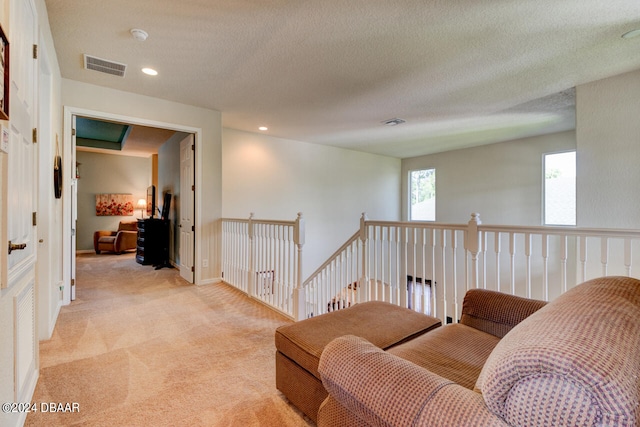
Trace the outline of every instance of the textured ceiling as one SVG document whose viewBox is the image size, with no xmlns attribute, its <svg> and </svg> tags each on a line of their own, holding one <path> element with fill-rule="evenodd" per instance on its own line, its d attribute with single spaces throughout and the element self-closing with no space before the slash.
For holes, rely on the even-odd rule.
<svg viewBox="0 0 640 427">
<path fill-rule="evenodd" d="M 70 79 L 222 111 L 224 127 L 256 132 L 259 126 L 269 126 L 268 135 L 336 146 L 401 158 L 575 128 L 574 86 L 640 68 L 640 38 L 622 39 L 621 34 L 640 27 L 640 0 L 542 0 L 532 1 L 468 0 L 453 2 L 429 0 L 318 0 L 135 0 L 45 0 L 62 75 Z M 83 69 L 83 53 L 128 65 L 124 78 Z M 142 28 L 150 34 L 145 42 L 136 41 L 129 32 L 133 28 Z M 150 78 L 139 71 L 145 65 L 157 69 L 160 75 Z M 381 122 L 397 117 L 407 121 L 400 126 L 385 126 Z"/>
</svg>

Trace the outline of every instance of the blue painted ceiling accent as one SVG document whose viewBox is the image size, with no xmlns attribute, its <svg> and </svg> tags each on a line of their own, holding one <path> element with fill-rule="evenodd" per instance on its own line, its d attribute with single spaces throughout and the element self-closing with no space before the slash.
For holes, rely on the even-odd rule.
<svg viewBox="0 0 640 427">
<path fill-rule="evenodd" d="M 81 117 L 77 117 L 76 122 L 76 145 L 97 148 L 101 148 L 121 151 L 131 130 L 131 126 L 125 124 L 109 122 Z"/>
</svg>

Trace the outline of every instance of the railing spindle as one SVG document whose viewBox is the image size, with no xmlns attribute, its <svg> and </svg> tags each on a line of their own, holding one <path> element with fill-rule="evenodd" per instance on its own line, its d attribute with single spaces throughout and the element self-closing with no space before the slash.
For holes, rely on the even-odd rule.
<svg viewBox="0 0 640 427">
<path fill-rule="evenodd" d="M 454 300 L 454 311 L 453 322 L 458 323 L 460 313 L 459 309 L 458 292 L 457 267 L 457 246 L 456 231 L 451 229 L 451 242 L 452 264 L 452 278 L 454 294 L 453 296 Z"/>
<path fill-rule="evenodd" d="M 631 239 L 627 238 L 624 241 L 624 253 L 625 265 L 626 275 L 631 278 L 632 256 L 632 244 Z"/>
<path fill-rule="evenodd" d="M 581 270 L 581 281 L 585 281 L 587 276 L 587 236 L 579 236 L 579 251 Z"/>
<path fill-rule="evenodd" d="M 446 322 L 447 314 L 449 311 L 447 299 L 448 289 L 446 275 L 446 247 L 445 230 L 441 228 L 439 237 L 440 241 L 441 258 L 440 269 L 442 277 L 443 293 L 443 315 Z"/>
<path fill-rule="evenodd" d="M 496 285 L 495 290 L 499 292 L 501 291 L 500 268 L 501 243 L 501 237 L 500 232 L 494 232 L 494 243 L 495 261 L 496 265 L 495 270 L 495 277 Z"/>
<path fill-rule="evenodd" d="M 514 231 L 509 234 L 509 243 L 510 265 L 510 290 L 512 295 L 516 295 L 515 288 L 515 258 L 516 248 L 515 243 L 516 237 Z"/>
<path fill-rule="evenodd" d="M 567 243 L 568 239 L 567 235 L 561 235 L 561 246 L 560 250 L 561 254 L 561 273 L 562 281 L 561 279 L 562 287 L 562 292 L 566 292 L 568 286 L 567 271 L 567 263 L 568 253 L 567 255 L 568 247 Z"/>
<path fill-rule="evenodd" d="M 609 242 L 608 238 L 602 236 L 601 241 L 601 254 L 602 272 L 602 276 L 607 276 L 608 274 L 608 268 L 609 246 Z"/>
<path fill-rule="evenodd" d="M 542 275 L 543 283 L 543 293 L 544 291 L 543 299 L 548 302 L 549 298 L 549 281 L 548 258 L 548 250 L 549 236 L 543 233 L 542 238 L 542 244 L 541 253 L 543 265 L 543 277 Z"/>
<path fill-rule="evenodd" d="M 531 298 L 532 293 L 531 262 L 531 251 L 532 247 L 531 238 L 531 234 L 526 232 L 525 237 L 525 249 L 524 247 L 526 266 L 526 282 L 527 298 Z"/>
</svg>

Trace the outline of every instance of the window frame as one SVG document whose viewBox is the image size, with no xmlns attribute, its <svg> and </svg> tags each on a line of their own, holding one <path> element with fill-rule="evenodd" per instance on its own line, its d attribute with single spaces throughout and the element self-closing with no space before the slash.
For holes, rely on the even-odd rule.
<svg viewBox="0 0 640 427">
<path fill-rule="evenodd" d="M 437 194 L 437 182 L 436 167 L 419 167 L 421 168 L 410 169 L 408 172 L 408 191 L 407 195 L 408 211 L 408 221 L 415 222 L 436 222 L 437 210 L 436 212 Z M 434 179 L 434 206 L 433 219 L 413 219 L 413 208 L 412 201 L 413 185 L 413 181 L 412 177 L 413 173 L 419 171 L 433 171 Z"/>
<path fill-rule="evenodd" d="M 543 153 L 542 158 L 542 216 L 541 221 L 543 226 L 556 226 L 575 227 L 577 224 L 577 149 L 566 150 Z M 547 170 L 547 157 L 549 156 L 565 154 L 568 153 L 573 153 L 574 155 L 575 171 L 573 187 L 574 193 L 573 224 L 562 224 L 550 222 L 547 222 L 547 180 L 546 176 Z"/>
</svg>

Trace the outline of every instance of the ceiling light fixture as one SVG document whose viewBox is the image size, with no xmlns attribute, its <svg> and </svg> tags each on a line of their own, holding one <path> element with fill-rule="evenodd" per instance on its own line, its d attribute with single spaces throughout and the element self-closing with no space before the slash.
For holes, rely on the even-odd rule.
<svg viewBox="0 0 640 427">
<path fill-rule="evenodd" d="M 265 126 L 260 126 L 258 129 L 261 131 L 266 131 L 269 129 Z"/>
<path fill-rule="evenodd" d="M 134 39 L 140 41 L 144 41 L 148 38 L 148 34 L 146 31 L 139 29 L 131 29 L 130 31 Z"/>
<path fill-rule="evenodd" d="M 396 126 L 405 123 L 406 121 L 402 119 L 397 118 L 393 118 L 382 122 L 384 124 L 388 126 Z"/>
<path fill-rule="evenodd" d="M 621 36 L 622 38 L 627 39 L 633 38 L 639 36 L 640 36 L 640 29 L 634 29 L 636 30 L 632 30 L 625 33 Z"/>
<path fill-rule="evenodd" d="M 142 68 L 142 70 L 141 71 L 146 74 L 151 76 L 155 76 L 158 75 L 158 72 L 155 70 L 151 68 Z"/>
</svg>

